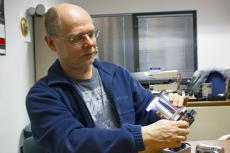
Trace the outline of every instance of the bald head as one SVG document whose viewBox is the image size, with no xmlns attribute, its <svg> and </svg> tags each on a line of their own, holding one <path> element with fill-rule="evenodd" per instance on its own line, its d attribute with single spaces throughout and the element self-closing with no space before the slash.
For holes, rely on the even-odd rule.
<svg viewBox="0 0 230 153">
<path fill-rule="evenodd" d="M 66 3 L 62 3 L 50 8 L 46 14 L 45 17 L 45 25 L 46 33 L 51 36 L 57 36 L 62 28 L 63 28 L 67 25 L 76 24 L 82 24 L 80 23 L 84 20 L 92 20 L 88 12 L 81 7 L 73 4 Z"/>
</svg>

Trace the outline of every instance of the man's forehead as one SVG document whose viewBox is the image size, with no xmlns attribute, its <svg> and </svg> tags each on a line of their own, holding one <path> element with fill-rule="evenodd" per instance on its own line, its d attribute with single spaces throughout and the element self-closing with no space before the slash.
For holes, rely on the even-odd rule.
<svg viewBox="0 0 230 153">
<path fill-rule="evenodd" d="M 86 33 L 90 31 L 95 30 L 95 26 L 92 24 L 87 24 L 85 25 L 76 27 L 71 30 L 71 32 L 76 33 Z"/>
<path fill-rule="evenodd" d="M 66 28 L 62 29 L 64 31 L 61 31 L 67 35 L 75 35 L 87 33 L 91 31 L 94 31 L 95 30 L 95 26 L 91 23 L 88 24 L 75 26 L 74 26 L 71 28 Z"/>
</svg>

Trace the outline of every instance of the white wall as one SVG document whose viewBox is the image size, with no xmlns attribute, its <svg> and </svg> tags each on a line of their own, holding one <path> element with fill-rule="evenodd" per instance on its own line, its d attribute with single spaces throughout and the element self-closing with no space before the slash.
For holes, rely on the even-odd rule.
<svg viewBox="0 0 230 153">
<path fill-rule="evenodd" d="M 33 44 L 24 42 L 19 35 L 19 17 L 21 13 L 24 14 L 27 8 L 34 6 L 38 3 L 42 3 L 48 7 L 57 2 L 64 2 L 64 0 L 49 1 L 45 0 L 38 1 L 34 0 L 5 0 L 5 8 L 6 40 L 7 38 L 6 48 L 7 56 L 0 56 L 0 106 L 0 117 L 1 125 L 0 136 L 1 152 L 10 153 L 14 153 L 18 151 L 19 140 L 22 128 L 28 123 L 28 118 L 26 112 L 24 100 L 27 92 L 31 86 L 34 78 L 33 57 Z M 191 1 L 185 0 L 135 0 L 118 0 L 114 1 L 102 0 L 79 0 L 79 3 L 87 9 L 93 14 L 121 13 L 132 12 L 147 12 L 164 11 L 187 10 L 197 10 L 198 14 L 198 67 L 201 68 L 209 67 L 230 66 L 228 59 L 230 54 L 229 50 L 230 34 L 230 20 L 229 16 L 230 12 L 229 8 L 230 4 L 230 0 L 195 0 Z"/>
<path fill-rule="evenodd" d="M 20 16 L 26 14 L 26 10 L 30 7 L 35 5 L 40 1 L 26 0 L 4 0 L 5 6 L 5 16 L 6 38 L 6 56 L 0 56 L 0 120 L 0 140 L 1 152 L 8 153 L 14 153 L 18 152 L 19 145 L 20 141 L 21 132 L 25 125 L 29 122 L 28 119 L 25 107 L 25 97 L 29 89 L 34 81 L 34 77 L 33 44 L 25 42 L 20 36 L 19 25 Z"/>
<path fill-rule="evenodd" d="M 30 42 L 29 44 L 22 41 L 19 34 L 19 14 L 22 13 L 23 14 L 28 7 L 32 5 L 30 0 L 17 1 L 15 0 L 4 0 L 5 6 L 5 15 L 6 37 L 6 56 L 0 56 L 0 94 L 0 117 L 1 125 L 0 136 L 1 152 L 10 153 L 15 153 L 18 149 L 19 141 L 21 130 L 27 122 L 27 116 L 24 101 L 26 93 L 28 89 L 31 85 L 33 81 L 33 58 L 32 45 Z"/>
<path fill-rule="evenodd" d="M 138 12 L 151 12 L 164 11 L 187 10 L 197 10 L 198 30 L 198 68 L 201 69 L 211 67 L 217 67 L 230 66 L 229 58 L 230 56 L 230 44 L 229 46 L 230 38 L 230 16 L 229 18 L 230 10 L 230 1 L 228 0 L 180 0 L 132 0 L 121 0 L 111 1 L 103 0 L 91 2 L 91 0 L 80 0 L 81 4 L 88 10 L 93 14 L 119 13 Z"/>
<path fill-rule="evenodd" d="M 191 125 L 190 129 L 190 133 L 188 136 L 188 140 L 211 140 L 216 139 L 223 135 L 228 134 L 230 133 L 230 117 L 229 119 L 230 113 L 230 106 L 212 106 L 208 107 L 192 107 L 188 109 L 195 109 L 197 113 L 194 123 Z"/>
</svg>

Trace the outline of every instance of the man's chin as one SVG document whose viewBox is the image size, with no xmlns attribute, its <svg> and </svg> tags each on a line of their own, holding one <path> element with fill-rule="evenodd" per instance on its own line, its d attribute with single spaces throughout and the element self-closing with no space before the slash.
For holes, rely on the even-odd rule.
<svg viewBox="0 0 230 153">
<path fill-rule="evenodd" d="M 87 61 L 88 64 L 93 64 L 94 60 L 95 62 L 96 57 L 94 56 L 88 60 Z"/>
</svg>

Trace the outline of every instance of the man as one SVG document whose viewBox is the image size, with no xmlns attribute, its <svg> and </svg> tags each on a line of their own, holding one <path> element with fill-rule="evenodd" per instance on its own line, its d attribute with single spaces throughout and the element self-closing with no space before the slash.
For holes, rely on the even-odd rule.
<svg viewBox="0 0 230 153">
<path fill-rule="evenodd" d="M 148 112 L 145 110 L 149 102 L 154 98 L 152 94 L 141 86 L 139 82 L 132 78 L 127 70 L 119 66 L 109 63 L 99 61 L 95 59 L 96 52 L 96 32 L 90 15 L 82 8 L 76 5 L 63 3 L 65 4 L 59 4 L 49 9 L 45 17 L 45 21 L 46 33 L 45 40 L 51 50 L 57 54 L 58 60 L 49 68 L 48 75 L 43 78 L 32 87 L 27 96 L 26 104 L 31 123 L 34 138 L 44 147 L 47 152 L 54 153 L 136 153 L 147 149 L 156 152 L 167 147 L 178 147 L 181 141 L 186 140 L 186 136 L 189 132 L 188 127 L 188 123 L 184 121 L 177 121 L 159 120 L 158 116 L 152 112 Z M 183 104 L 184 98 L 177 95 L 171 95 L 171 99 L 175 105 L 179 107 Z"/>
</svg>

